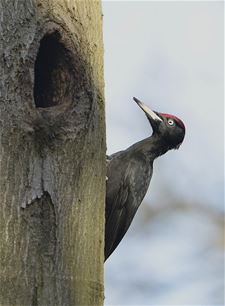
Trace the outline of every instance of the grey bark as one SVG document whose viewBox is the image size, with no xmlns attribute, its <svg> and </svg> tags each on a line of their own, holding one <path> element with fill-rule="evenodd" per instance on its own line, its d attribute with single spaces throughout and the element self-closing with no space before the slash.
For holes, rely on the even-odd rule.
<svg viewBox="0 0 225 306">
<path fill-rule="evenodd" d="M 0 0 L 0 180 L 0 305 L 103 305 L 104 221 L 105 173 L 105 136 L 102 28 L 101 4 L 97 1 L 51 0 Z"/>
</svg>

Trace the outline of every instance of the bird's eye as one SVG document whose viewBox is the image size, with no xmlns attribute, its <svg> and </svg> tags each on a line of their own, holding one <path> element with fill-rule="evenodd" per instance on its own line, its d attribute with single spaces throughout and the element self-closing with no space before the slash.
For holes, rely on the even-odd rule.
<svg viewBox="0 0 225 306">
<path fill-rule="evenodd" d="M 168 124 L 171 126 L 175 125 L 174 124 L 174 120 L 170 119 L 168 119 Z"/>
</svg>

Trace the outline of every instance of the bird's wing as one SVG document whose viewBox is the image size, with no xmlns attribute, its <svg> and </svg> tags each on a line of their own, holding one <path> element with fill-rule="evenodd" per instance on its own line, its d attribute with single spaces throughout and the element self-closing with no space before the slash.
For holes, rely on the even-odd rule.
<svg viewBox="0 0 225 306">
<path fill-rule="evenodd" d="M 113 158 L 118 157 L 121 153 L 125 152 L 122 150 L 120 151 L 119 151 L 110 155 L 106 155 L 106 159 L 107 161 L 111 161 Z"/>
<path fill-rule="evenodd" d="M 136 210 L 133 205 L 135 201 L 133 194 L 132 185 L 132 167 L 129 165 L 119 187 L 118 192 L 113 192 L 113 198 L 106 198 L 106 217 L 105 240 L 105 261 L 115 249 L 119 243 L 122 239 L 128 229 Z"/>
</svg>

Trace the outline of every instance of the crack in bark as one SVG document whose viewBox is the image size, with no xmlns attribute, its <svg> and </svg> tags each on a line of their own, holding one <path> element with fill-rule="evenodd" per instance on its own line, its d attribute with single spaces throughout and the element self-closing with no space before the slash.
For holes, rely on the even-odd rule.
<svg viewBox="0 0 225 306">
<path fill-rule="evenodd" d="M 43 196 L 39 199 L 34 200 L 34 202 L 24 210 L 22 216 L 27 228 L 29 235 L 27 250 L 28 255 L 25 264 L 27 268 L 33 275 L 31 278 L 33 279 L 33 292 L 32 305 L 39 305 L 41 300 L 43 297 L 48 298 L 48 291 L 55 291 L 55 279 L 53 276 L 55 272 L 55 262 L 57 243 L 57 237 L 56 232 L 57 228 L 55 208 L 50 196 L 46 191 Z M 28 268 L 32 265 L 32 269 Z M 48 287 L 44 285 L 48 283 Z"/>
</svg>

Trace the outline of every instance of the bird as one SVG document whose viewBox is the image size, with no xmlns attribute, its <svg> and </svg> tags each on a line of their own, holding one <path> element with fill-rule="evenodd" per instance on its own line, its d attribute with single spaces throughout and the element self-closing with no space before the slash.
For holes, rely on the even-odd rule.
<svg viewBox="0 0 225 306">
<path fill-rule="evenodd" d="M 152 110 L 141 101 L 134 97 L 133 99 L 144 112 L 152 128 L 152 135 L 134 144 L 125 150 L 120 151 L 111 155 L 106 158 L 107 167 L 105 209 L 105 249 L 104 247 L 105 261 L 112 254 L 126 233 L 149 187 L 153 172 L 153 163 L 156 158 L 164 154 L 171 149 L 178 149 L 183 141 L 185 134 L 185 126 L 182 120 L 173 115 L 157 112 Z"/>
</svg>

